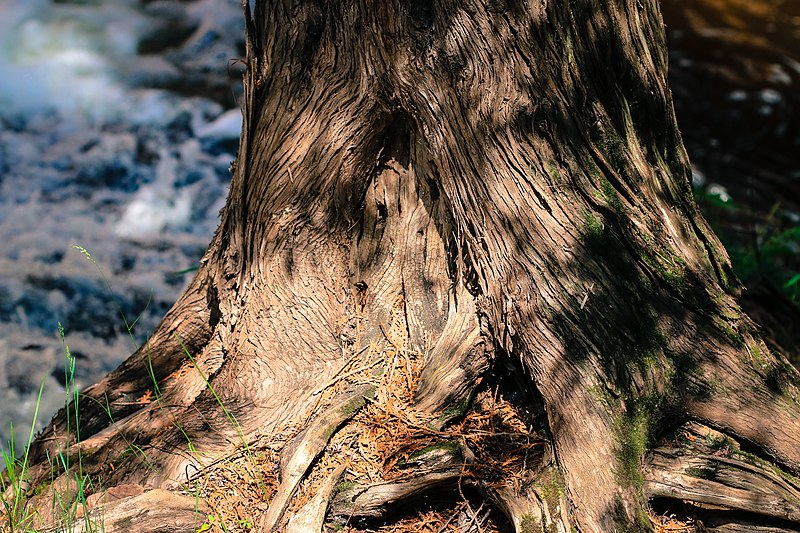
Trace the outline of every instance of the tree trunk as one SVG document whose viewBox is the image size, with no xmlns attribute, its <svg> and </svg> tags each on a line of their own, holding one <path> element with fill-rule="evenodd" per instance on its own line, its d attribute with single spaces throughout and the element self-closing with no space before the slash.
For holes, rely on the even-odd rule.
<svg viewBox="0 0 800 533">
<path fill-rule="evenodd" d="M 786 529 L 798 519 L 796 473 L 800 470 L 798 372 L 770 352 L 736 302 L 737 286 L 724 251 L 696 208 L 690 186 L 688 161 L 676 126 L 667 82 L 664 34 L 656 0 L 572 1 L 506 0 L 347 0 L 270 0 L 246 8 L 248 46 L 241 144 L 221 224 L 193 282 L 146 345 L 80 399 L 79 437 L 69 430 L 69 413 L 61 412 L 34 442 L 33 485 L 52 480 L 50 459 L 67 450 L 97 487 L 133 484 L 146 488 L 184 489 L 215 461 L 243 450 L 264 473 L 262 487 L 271 504 L 259 519 L 262 531 L 319 531 L 326 515 L 386 517 L 396 502 L 407 502 L 427 491 L 475 492 L 505 513 L 514 531 L 615 531 L 652 529 L 645 512 L 649 496 L 741 511 L 742 522 Z M 483 414 L 513 404 L 517 426 L 477 424 Z M 692 474 L 723 470 L 751 475 L 745 484 Z M 732 444 L 724 456 L 691 443 L 716 437 Z M 380 450 L 384 471 L 369 470 L 368 445 Z M 46 506 L 47 490 L 31 503 Z"/>
</svg>

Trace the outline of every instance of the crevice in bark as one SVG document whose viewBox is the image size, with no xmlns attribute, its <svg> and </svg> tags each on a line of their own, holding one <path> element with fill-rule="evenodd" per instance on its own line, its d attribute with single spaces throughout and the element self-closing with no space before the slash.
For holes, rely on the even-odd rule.
<svg viewBox="0 0 800 533">
<path fill-rule="evenodd" d="M 434 23 L 435 11 L 434 2 L 431 0 L 407 0 L 405 3 L 414 25 L 421 30 L 430 28 Z"/>
<path fill-rule="evenodd" d="M 404 168 L 408 168 L 411 164 L 411 151 L 416 135 L 411 117 L 405 112 L 395 110 L 388 115 L 386 119 L 387 126 L 385 131 L 380 137 L 382 141 L 381 147 L 376 157 L 377 168 L 382 170 L 390 161 L 394 160 Z M 436 203 L 437 194 L 431 193 L 430 204 Z"/>
</svg>

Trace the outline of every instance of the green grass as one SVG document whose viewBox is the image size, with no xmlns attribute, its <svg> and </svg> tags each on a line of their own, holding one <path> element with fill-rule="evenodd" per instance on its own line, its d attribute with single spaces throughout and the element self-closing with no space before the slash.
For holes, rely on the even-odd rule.
<svg viewBox="0 0 800 533">
<path fill-rule="evenodd" d="M 47 456 L 51 473 L 49 481 L 38 487 L 30 486 L 30 453 L 42 402 L 42 397 L 47 377 L 45 377 L 39 389 L 28 439 L 19 457 L 12 424 L 8 447 L 1 449 L 4 469 L 0 477 L 0 531 L 11 533 L 34 533 L 44 525 L 28 502 L 32 496 L 51 490 L 55 524 L 60 532 L 72 532 L 79 521 L 86 532 L 103 532 L 103 523 L 95 523 L 93 515 L 87 512 L 79 520 L 77 511 L 86 507 L 88 494 L 101 490 L 84 470 L 83 458 L 80 447 L 63 449 L 58 442 L 55 456 Z M 64 442 L 81 442 L 80 421 L 81 404 L 87 401 L 99 403 L 98 399 L 82 396 L 75 381 L 76 359 L 72 354 L 66 339 L 64 328 L 58 322 L 58 331 L 64 355 L 64 420 L 66 428 Z M 147 467 L 154 470 L 158 468 L 148 460 L 145 450 L 120 433 L 121 437 L 127 446 L 126 453 L 139 457 Z M 86 257 L 100 274 L 104 286 L 113 298 L 113 291 L 108 279 L 90 252 L 82 246 L 75 245 L 72 247 Z M 162 409 L 161 393 L 155 374 L 149 350 L 147 356 L 148 371 L 152 380 L 155 399 Z M 120 305 L 116 306 L 130 338 L 135 345 L 134 328 L 140 317 L 131 322 L 127 320 Z M 197 452 L 189 436 L 175 419 L 172 424 L 185 436 L 191 455 L 196 456 Z M 241 430 L 230 412 L 223 406 L 224 412 L 241 436 Z M 115 423 L 110 406 L 100 404 L 101 409 L 107 413 L 110 423 Z M 221 401 L 212 388 L 212 392 L 217 400 Z"/>
<path fill-rule="evenodd" d="M 57 459 L 61 471 L 68 476 L 73 475 L 76 483 L 76 494 L 74 499 L 68 496 L 65 500 L 57 491 L 54 495 L 59 505 L 60 516 L 65 519 L 67 527 L 71 530 L 71 526 L 75 521 L 79 505 L 86 506 L 86 499 L 87 489 L 92 490 L 91 481 L 83 470 L 81 450 L 77 448 L 76 464 L 72 463 L 70 450 L 63 450 L 59 449 Z M 80 402 L 80 395 L 74 379 L 75 371 L 75 359 L 72 355 L 66 341 L 64 329 L 59 322 L 58 326 L 65 357 L 65 405 L 66 427 L 66 442 L 70 442 L 73 434 L 76 442 L 80 442 L 80 428 L 79 424 Z M 102 531 L 102 527 L 93 524 L 89 514 L 84 513 L 84 530 L 89 531 Z"/>
<path fill-rule="evenodd" d="M 17 458 L 12 424 L 8 450 L 3 450 L 2 454 L 5 470 L 0 477 L 0 499 L 5 521 L 2 525 L 5 531 L 26 533 L 36 531 L 40 521 L 28 504 L 29 498 L 35 494 L 40 487 L 29 487 L 29 456 L 40 408 L 46 377 L 40 385 L 29 435 L 21 459 Z M 51 479 L 50 488 L 53 492 L 53 500 L 56 505 L 56 522 L 62 527 L 60 531 L 72 531 L 76 519 L 79 506 L 85 506 L 87 493 L 93 489 L 90 478 L 83 471 L 82 457 L 79 448 L 74 459 L 70 451 L 61 449 L 59 444 L 57 456 L 48 458 L 51 466 Z M 66 340 L 63 328 L 59 322 L 58 327 L 64 353 L 65 377 L 64 387 L 65 391 L 66 443 L 73 439 L 80 441 L 79 419 L 80 397 L 75 381 L 75 359 L 72 355 Z M 103 531 L 102 525 L 94 524 L 88 513 L 83 516 L 83 531 L 93 532 Z M 65 474 L 67 488 L 74 481 L 74 490 L 68 490 L 62 493 L 57 490 L 55 480 Z"/>
<path fill-rule="evenodd" d="M 695 189 L 695 196 L 705 215 L 727 250 L 736 275 L 746 283 L 758 280 L 765 280 L 775 287 L 784 291 L 795 303 L 800 304 L 800 225 L 785 222 L 780 216 L 780 204 L 775 204 L 771 210 L 765 217 L 716 194 L 711 194 Z M 739 235 L 722 227 L 721 221 L 726 218 L 741 216 L 747 217 L 757 215 L 760 220 L 755 234 L 746 239 Z"/>
<path fill-rule="evenodd" d="M 10 441 L 8 450 L 3 449 L 2 454 L 5 471 L 0 477 L 0 503 L 8 520 L 7 524 L 11 533 L 18 531 L 24 531 L 25 525 L 32 521 L 28 515 L 25 504 L 27 499 L 27 473 L 30 448 L 34 433 L 45 382 L 43 379 L 38 393 L 33 420 L 27 444 L 24 449 L 24 455 L 21 461 L 16 458 L 13 422 L 10 429 Z"/>
</svg>

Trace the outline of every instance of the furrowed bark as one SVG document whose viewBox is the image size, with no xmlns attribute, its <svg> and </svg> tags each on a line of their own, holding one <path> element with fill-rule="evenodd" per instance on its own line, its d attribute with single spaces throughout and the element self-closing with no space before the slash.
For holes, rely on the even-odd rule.
<svg viewBox="0 0 800 533">
<path fill-rule="evenodd" d="M 646 468 L 644 489 L 650 498 L 664 498 L 675 499 L 708 508 L 706 522 L 719 522 L 720 518 L 732 511 L 751 517 L 760 517 L 768 522 L 772 518 L 778 525 L 766 526 L 778 531 L 800 522 L 800 481 L 761 458 L 742 450 L 741 444 L 729 436 L 695 422 L 690 422 L 678 428 L 671 444 L 656 447 L 649 455 Z M 748 522 L 753 527 L 758 523 Z"/>
<path fill-rule="evenodd" d="M 400 314 L 409 350 L 423 354 L 424 366 L 415 389 L 415 407 L 435 419 L 424 428 L 436 435 L 465 414 L 480 383 L 504 365 L 516 369 L 529 403 L 540 397 L 551 454 L 538 455 L 520 490 L 499 490 L 458 465 L 411 471 L 408 480 L 361 484 L 346 507 L 333 495 L 333 515 L 360 507 L 380 513 L 391 503 L 434 488 L 466 482 L 507 513 L 516 531 L 575 527 L 580 531 L 648 530 L 647 495 L 709 502 L 715 489 L 737 495 L 730 507 L 786 521 L 797 519 L 786 492 L 754 497 L 750 488 L 687 479 L 685 464 L 659 451 L 645 477 L 646 450 L 678 424 L 691 418 L 744 441 L 790 474 L 799 472 L 798 372 L 770 353 L 736 303 L 736 286 L 724 251 L 693 203 L 687 159 L 675 123 L 668 87 L 663 29 L 655 0 L 541 2 L 520 0 L 366 1 L 285 0 L 245 3 L 248 40 L 241 146 L 222 222 L 192 286 L 149 343 L 102 383 L 87 391 L 86 429 L 69 453 L 81 452 L 84 471 L 108 484 L 136 483 L 145 488 L 179 488 L 207 465 L 262 435 L 306 434 L 284 448 L 278 490 L 261 526 L 266 530 L 283 528 L 297 487 L 310 475 L 332 436 L 353 419 L 318 410 L 319 394 L 348 380 L 375 380 L 395 367 L 372 349 L 389 345 L 395 360 L 402 351 L 387 329 Z M 51 469 L 44 458 L 69 444 L 63 412 L 37 440 L 35 479 L 45 480 Z M 696 468 L 744 466 L 702 456 Z M 776 512 L 759 510 L 765 497 Z"/>
</svg>

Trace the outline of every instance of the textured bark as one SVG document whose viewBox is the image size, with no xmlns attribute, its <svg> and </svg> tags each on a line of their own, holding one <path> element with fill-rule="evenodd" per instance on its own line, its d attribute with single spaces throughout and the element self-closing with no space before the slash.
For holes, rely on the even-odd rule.
<svg viewBox="0 0 800 533">
<path fill-rule="evenodd" d="M 69 531 L 76 533 L 87 533 L 98 531 L 121 533 L 131 531 L 159 533 L 195 533 L 202 526 L 209 510 L 204 504 L 189 496 L 181 496 L 162 489 L 143 491 L 140 487 L 138 494 L 119 498 L 99 493 L 100 498 L 88 509 L 86 517 L 82 512 L 72 524 L 44 521 L 37 518 L 32 525 L 35 531 L 50 533 Z"/>
<path fill-rule="evenodd" d="M 415 404 L 440 418 L 440 427 L 458 415 L 484 374 L 504 362 L 519 368 L 544 405 L 552 461 L 542 467 L 564 483 L 560 498 L 551 501 L 533 488 L 506 494 L 475 478 L 478 491 L 508 513 L 516 530 L 522 530 L 524 514 L 543 527 L 575 525 L 581 532 L 649 528 L 644 511 L 648 489 L 661 498 L 666 492 L 643 482 L 642 463 L 647 446 L 678 423 L 692 418 L 744 441 L 791 474 L 800 468 L 797 372 L 770 353 L 736 303 L 736 288 L 725 253 L 693 203 L 686 156 L 676 127 L 666 77 L 664 35 L 656 1 L 421 0 L 360 1 L 275 0 L 246 7 L 248 50 L 241 146 L 223 219 L 193 283 L 145 347 L 81 399 L 81 442 L 65 442 L 65 413 L 58 416 L 36 441 L 34 479 L 49 480 L 48 458 L 67 448 L 81 451 L 83 468 L 106 484 L 136 483 L 149 488 L 177 488 L 206 463 L 227 455 L 258 434 L 275 434 L 305 425 L 318 402 L 318 393 L 339 378 L 344 354 L 361 353 L 381 338 L 400 299 L 410 345 L 426 356 Z M 285 506 L 327 440 L 313 437 L 314 446 L 286 447 L 282 457 L 284 480 L 262 527 L 281 527 Z M 453 480 L 453 471 L 420 472 L 417 481 L 387 487 L 383 496 Z M 319 437 L 347 422 L 351 411 L 316 418 Z M 368 361 L 376 375 L 389 368 L 384 360 Z M 329 402 L 336 406 L 354 396 L 351 388 Z M 692 500 L 686 490 L 673 496 Z"/>
<path fill-rule="evenodd" d="M 797 479 L 787 476 L 763 459 L 743 450 L 739 442 L 702 424 L 690 422 L 678 428 L 673 439 L 658 446 L 649 454 L 645 471 L 645 490 L 650 497 L 676 499 L 704 509 L 697 516 L 710 531 L 796 531 L 800 522 L 800 485 Z M 733 511 L 738 512 L 738 519 L 730 519 Z"/>
<path fill-rule="evenodd" d="M 681 426 L 675 434 L 676 438 L 670 443 L 656 447 L 650 455 L 645 472 L 645 490 L 651 498 L 666 498 L 682 500 L 710 509 L 705 512 L 704 522 L 711 524 L 733 511 L 739 512 L 746 516 L 759 516 L 768 522 L 772 520 L 785 528 L 793 524 L 800 524 L 800 486 L 796 479 L 786 476 L 767 462 L 751 454 L 743 452 L 739 443 L 723 434 L 698 423 L 691 422 Z M 743 525 L 758 526 L 749 520 Z M 778 526 L 760 525 L 779 530 Z"/>
</svg>

